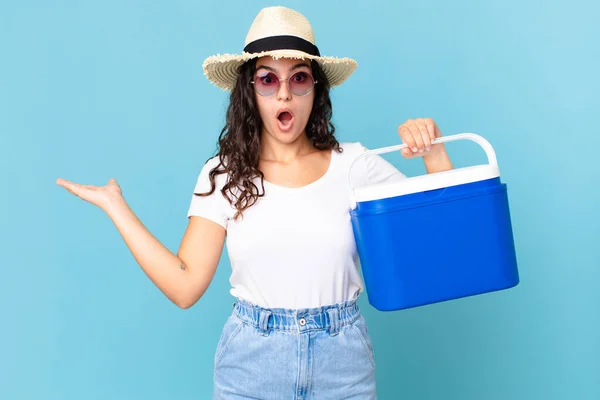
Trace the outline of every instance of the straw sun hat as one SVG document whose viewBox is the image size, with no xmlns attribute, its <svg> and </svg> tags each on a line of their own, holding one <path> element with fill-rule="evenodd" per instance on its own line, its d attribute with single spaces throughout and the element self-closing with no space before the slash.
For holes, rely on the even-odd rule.
<svg viewBox="0 0 600 400">
<path fill-rule="evenodd" d="M 332 87 L 340 84 L 344 81 L 353 73 L 357 66 L 356 61 L 348 58 L 321 56 L 316 44 L 312 27 L 306 17 L 297 11 L 284 7 L 277 6 L 262 9 L 255 18 L 247 34 L 242 54 L 219 54 L 208 57 L 203 64 L 204 73 L 209 80 L 219 87 L 226 90 L 232 90 L 235 85 L 237 74 L 237 68 L 243 63 L 251 59 L 266 56 L 277 58 L 313 59 L 322 67 Z"/>
</svg>

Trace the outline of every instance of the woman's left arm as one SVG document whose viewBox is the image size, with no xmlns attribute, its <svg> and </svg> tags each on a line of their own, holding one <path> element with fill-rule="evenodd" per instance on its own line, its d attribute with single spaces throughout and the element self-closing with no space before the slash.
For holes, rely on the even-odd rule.
<svg viewBox="0 0 600 400">
<path fill-rule="evenodd" d="M 446 151 L 444 144 L 440 143 L 432 145 L 433 140 L 443 136 L 434 120 L 430 118 L 419 118 L 417 119 L 409 119 L 398 127 L 398 133 L 403 142 L 409 146 L 402 149 L 402 155 L 406 158 L 412 158 L 422 156 L 427 172 L 432 173 L 453 169 L 452 163 Z"/>
</svg>

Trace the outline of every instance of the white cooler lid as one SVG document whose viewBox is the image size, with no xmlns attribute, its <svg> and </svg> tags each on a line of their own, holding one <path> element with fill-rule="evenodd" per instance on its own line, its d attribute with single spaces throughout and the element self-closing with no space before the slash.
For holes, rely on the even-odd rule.
<svg viewBox="0 0 600 400">
<path fill-rule="evenodd" d="M 485 180 L 495 178 L 501 176 L 497 165 L 487 164 L 453 169 L 451 170 L 412 177 L 389 183 L 385 183 L 362 187 L 358 188 L 354 188 L 354 200 L 357 202 L 363 202 L 382 199 L 432 190 Z"/>
</svg>

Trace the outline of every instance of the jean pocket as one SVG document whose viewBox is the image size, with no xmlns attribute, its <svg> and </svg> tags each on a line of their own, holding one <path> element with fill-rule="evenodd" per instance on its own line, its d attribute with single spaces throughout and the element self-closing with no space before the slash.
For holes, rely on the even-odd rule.
<svg viewBox="0 0 600 400">
<path fill-rule="evenodd" d="M 221 335 L 216 348 L 214 362 L 216 366 L 221 360 L 227 349 L 235 338 L 239 333 L 244 324 L 237 316 L 231 315 L 228 319 L 224 325 Z"/>
<path fill-rule="evenodd" d="M 359 337 L 365 350 L 372 365 L 375 369 L 375 364 L 374 351 L 371 339 L 368 330 L 367 324 L 362 315 L 360 315 L 351 325 L 353 329 Z"/>
</svg>

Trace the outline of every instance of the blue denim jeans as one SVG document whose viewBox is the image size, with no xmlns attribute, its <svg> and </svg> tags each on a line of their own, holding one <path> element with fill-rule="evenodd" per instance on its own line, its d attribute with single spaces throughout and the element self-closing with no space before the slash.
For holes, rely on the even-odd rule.
<svg viewBox="0 0 600 400">
<path fill-rule="evenodd" d="M 365 321 L 354 298 L 345 302 L 316 308 L 296 309 L 273 308 L 267 309 L 238 298 L 234 304 L 232 313 L 225 324 L 216 351 L 214 362 L 214 384 L 213 399 L 260 399 L 329 400 L 352 399 L 369 400 L 376 399 L 375 364 L 373 348 Z"/>
</svg>

